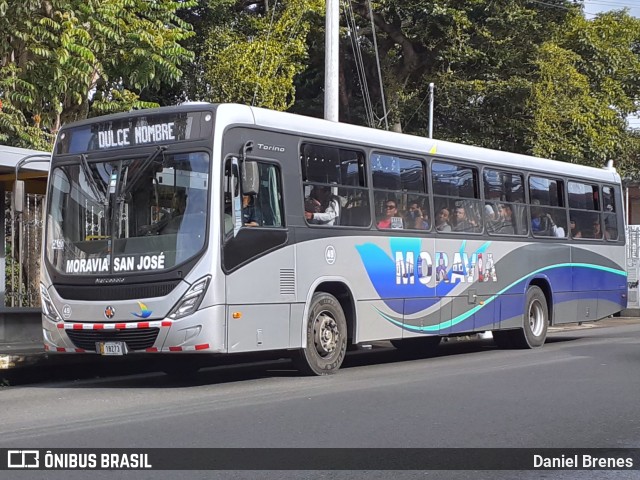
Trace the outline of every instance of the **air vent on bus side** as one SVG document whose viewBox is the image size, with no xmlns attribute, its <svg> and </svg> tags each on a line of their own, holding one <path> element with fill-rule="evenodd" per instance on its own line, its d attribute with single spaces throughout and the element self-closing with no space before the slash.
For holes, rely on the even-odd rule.
<svg viewBox="0 0 640 480">
<path fill-rule="evenodd" d="M 295 295 L 295 273 L 294 269 L 280 269 L 280 295 Z"/>
<path fill-rule="evenodd" d="M 56 290 L 63 299 L 72 300 L 126 300 L 148 298 L 160 297 L 168 295 L 180 283 L 179 279 L 165 282 L 149 284 L 95 285 L 86 286 L 72 285 L 55 285 Z"/>
</svg>

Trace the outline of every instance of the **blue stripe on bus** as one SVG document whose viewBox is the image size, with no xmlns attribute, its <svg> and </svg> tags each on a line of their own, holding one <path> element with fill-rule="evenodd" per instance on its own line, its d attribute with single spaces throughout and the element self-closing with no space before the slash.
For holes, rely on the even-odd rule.
<svg viewBox="0 0 640 480">
<path fill-rule="evenodd" d="M 472 316 L 502 296 L 523 295 L 526 287 L 532 279 L 543 274 L 547 277 L 553 288 L 557 286 L 556 282 L 561 278 L 568 278 L 581 283 L 580 277 L 597 277 L 596 283 L 602 285 L 613 285 L 627 275 L 625 271 L 601 266 L 582 263 L 565 263 L 541 268 L 512 283 L 484 301 L 483 305 L 477 305 L 466 312 L 439 324 L 424 326 L 417 326 L 406 324 L 401 320 L 392 317 L 376 308 L 378 312 L 384 319 L 397 326 L 409 331 L 417 333 L 437 333 L 441 331 L 458 327 L 454 330 L 447 333 L 471 330 L 479 326 Z M 555 292 L 563 293 L 563 302 L 594 298 L 594 290 L 572 289 L 571 285 L 565 285 L 566 290 L 561 288 L 554 288 Z M 623 286 L 621 283 L 617 290 L 598 289 L 596 298 L 609 301 L 613 303 L 623 305 L 621 292 L 626 289 L 626 279 Z M 492 323 L 514 317 L 523 313 L 521 302 L 517 302 L 518 306 L 511 309 L 500 309 L 500 318 L 487 323 Z M 423 299 L 432 306 L 448 298 Z M 403 301 L 399 299 L 394 299 L 394 305 L 397 309 Z M 585 271 L 582 275 L 570 269 L 584 269 Z M 472 325 L 467 326 L 463 324 L 468 319 Z"/>
</svg>

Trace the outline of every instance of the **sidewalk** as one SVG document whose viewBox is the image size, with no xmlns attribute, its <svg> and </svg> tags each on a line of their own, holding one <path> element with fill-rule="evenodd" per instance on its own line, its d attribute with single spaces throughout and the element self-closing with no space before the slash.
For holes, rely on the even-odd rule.
<svg viewBox="0 0 640 480">
<path fill-rule="evenodd" d="M 47 357 L 42 343 L 33 343 L 18 343 L 4 344 L 0 345 L 0 370 L 5 370 L 25 366 L 29 366 L 45 360 Z"/>
<path fill-rule="evenodd" d="M 603 319 L 595 321 L 591 321 L 580 323 L 573 323 L 557 325 L 549 328 L 548 332 L 554 332 L 576 330 L 593 328 L 616 327 L 614 326 L 640 324 L 640 317 L 608 317 Z"/>
</svg>

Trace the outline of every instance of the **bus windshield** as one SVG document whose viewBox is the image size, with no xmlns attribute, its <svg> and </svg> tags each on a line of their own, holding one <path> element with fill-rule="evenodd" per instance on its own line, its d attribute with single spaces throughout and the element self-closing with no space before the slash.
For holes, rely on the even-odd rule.
<svg viewBox="0 0 640 480">
<path fill-rule="evenodd" d="M 59 273 L 71 275 L 105 275 L 167 270 L 194 257 L 204 247 L 206 234 L 210 155 L 204 152 L 168 153 L 159 147 L 154 153 L 144 156 L 104 161 L 90 161 L 82 154 L 76 163 L 57 166 L 51 171 L 46 222 L 47 239 L 46 259 Z"/>
</svg>

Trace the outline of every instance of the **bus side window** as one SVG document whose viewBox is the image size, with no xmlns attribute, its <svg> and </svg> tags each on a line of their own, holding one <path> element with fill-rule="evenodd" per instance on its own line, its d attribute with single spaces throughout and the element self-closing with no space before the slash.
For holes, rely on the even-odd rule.
<svg viewBox="0 0 640 480">
<path fill-rule="evenodd" d="M 615 196 L 613 187 L 607 186 L 602 186 L 603 198 L 603 212 L 605 232 L 605 238 L 608 240 L 614 241 L 618 239 L 618 231 L 616 207 Z"/>
<path fill-rule="evenodd" d="M 226 160 L 224 173 L 225 177 L 224 176 L 223 211 L 223 218 L 224 234 L 226 236 L 232 233 L 234 228 L 234 223 L 232 213 L 232 204 L 235 185 L 232 185 L 233 177 L 231 174 L 232 170 L 232 162 L 230 158 Z"/>
<path fill-rule="evenodd" d="M 370 222 L 369 204 L 366 186 L 366 179 L 363 152 L 329 145 L 306 143 L 301 146 L 300 155 L 303 182 L 302 187 L 304 199 L 304 218 L 308 225 L 328 227 L 339 226 L 368 226 Z"/>
<path fill-rule="evenodd" d="M 282 202 L 280 175 L 278 168 L 274 165 L 261 162 L 258 162 L 259 182 L 259 190 L 257 194 L 251 195 L 243 210 L 243 218 L 248 221 L 243 222 L 244 226 L 277 227 L 284 227 L 284 218 Z"/>
<path fill-rule="evenodd" d="M 369 201 L 366 191 L 362 191 L 358 189 L 345 188 L 343 190 L 347 199 L 342 211 L 340 221 L 340 225 L 353 226 L 360 226 L 365 227 L 370 225 L 371 219 Z"/>
</svg>

